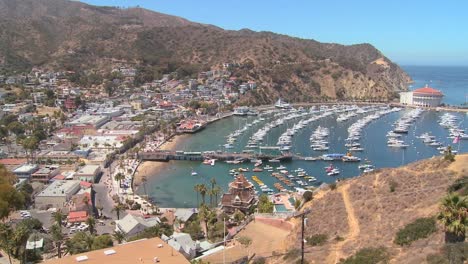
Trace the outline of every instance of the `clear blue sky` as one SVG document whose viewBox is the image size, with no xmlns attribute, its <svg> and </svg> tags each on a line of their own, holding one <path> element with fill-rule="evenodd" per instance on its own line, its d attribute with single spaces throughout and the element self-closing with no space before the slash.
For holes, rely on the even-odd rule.
<svg viewBox="0 0 468 264">
<path fill-rule="evenodd" d="M 343 44 L 370 43 L 395 62 L 404 65 L 468 65 L 468 1 L 462 0 L 443 1 L 429 0 L 306 0 L 301 1 L 287 0 L 235 0 L 231 1 L 213 0 L 82 0 L 88 4 L 125 7 L 138 6 L 159 12 L 179 16 L 197 22 L 216 25 L 225 29 L 237 30 L 247 28 L 257 31 L 269 31 L 324 42 L 333 42 Z"/>
</svg>

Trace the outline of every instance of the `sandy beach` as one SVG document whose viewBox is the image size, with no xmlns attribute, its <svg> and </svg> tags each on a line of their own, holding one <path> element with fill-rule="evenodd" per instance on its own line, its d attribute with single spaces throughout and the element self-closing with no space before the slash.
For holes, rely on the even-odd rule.
<svg viewBox="0 0 468 264">
<path fill-rule="evenodd" d="M 146 161 L 140 164 L 134 176 L 133 181 L 134 188 L 137 189 L 141 183 L 143 176 L 152 177 L 157 174 L 158 171 L 165 166 L 170 164 L 166 162 Z M 187 137 L 187 135 L 177 135 L 173 137 L 168 141 L 164 142 L 158 149 L 165 150 L 175 150 L 182 139 Z"/>
</svg>

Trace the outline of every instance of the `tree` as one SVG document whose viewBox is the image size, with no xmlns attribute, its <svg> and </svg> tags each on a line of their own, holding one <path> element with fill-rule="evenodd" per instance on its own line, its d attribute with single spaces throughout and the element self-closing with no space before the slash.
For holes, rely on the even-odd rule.
<svg viewBox="0 0 468 264">
<path fill-rule="evenodd" d="M 205 204 L 205 196 L 208 190 L 207 189 L 206 185 L 204 184 L 200 184 L 199 190 L 200 194 L 202 197 L 202 203 Z"/>
<path fill-rule="evenodd" d="M 13 251 L 14 247 L 12 242 L 13 234 L 13 230 L 10 225 L 2 223 L 0 223 L 0 248 L 2 248 L 7 254 L 9 259 L 9 263 L 11 264 L 12 263 L 11 258 L 12 253 L 13 255 Z"/>
<path fill-rule="evenodd" d="M 198 206 L 200 205 L 199 200 L 199 196 L 200 184 L 196 184 L 194 187 L 194 191 L 196 192 L 197 196 L 197 206 Z"/>
<path fill-rule="evenodd" d="M 16 180 L 16 177 L 4 167 L 4 166 L 0 164 L 0 220 L 4 220 L 9 217 L 10 213 L 15 210 L 21 209 L 25 204 L 25 197 L 21 193 L 17 191 L 13 184 Z"/>
<path fill-rule="evenodd" d="M 215 186 L 213 190 L 212 188 L 212 193 L 215 198 L 215 206 L 218 206 L 218 199 L 219 195 L 221 192 L 221 188 L 219 186 Z"/>
<path fill-rule="evenodd" d="M 86 221 L 87 226 L 88 224 L 88 229 L 90 233 L 90 234 L 94 234 L 95 232 L 95 227 L 96 223 L 94 217 L 88 217 Z"/>
<path fill-rule="evenodd" d="M 52 213 L 52 220 L 57 226 L 61 227 L 62 225 L 63 220 L 65 219 L 65 215 L 60 211 L 62 210 L 57 210 L 57 211 Z"/>
<path fill-rule="evenodd" d="M 50 230 L 52 238 L 56 246 L 57 250 L 58 258 L 61 258 L 61 248 L 64 238 L 64 236 L 62 232 L 61 226 L 58 226 L 57 224 L 53 224 Z"/>
<path fill-rule="evenodd" d="M 210 200 L 210 206 L 213 207 L 213 199 L 214 193 L 213 191 L 215 187 L 216 183 L 217 183 L 215 178 L 211 178 L 210 182 L 211 184 L 211 189 L 209 190 Z"/>
<path fill-rule="evenodd" d="M 198 215 L 201 221 L 203 221 L 205 226 L 206 235 L 208 238 L 208 233 L 209 231 L 208 226 L 208 222 L 210 214 L 211 213 L 209 208 L 208 208 L 204 203 L 200 206 Z"/>
<path fill-rule="evenodd" d="M 258 209 L 259 213 L 272 213 L 274 208 L 274 204 L 270 201 L 267 195 L 263 194 L 259 197 Z"/>
<path fill-rule="evenodd" d="M 121 244 L 126 238 L 126 237 L 125 233 L 119 230 L 115 231 L 114 230 L 113 237 L 118 243 L 119 244 Z"/>
<path fill-rule="evenodd" d="M 117 182 L 118 180 L 119 191 L 121 187 L 121 180 L 125 179 L 125 176 L 121 173 L 120 172 L 118 173 L 114 176 L 114 178 Z"/>
<path fill-rule="evenodd" d="M 142 184 L 144 189 L 145 197 L 149 197 L 147 195 L 146 185 L 147 181 L 147 177 L 145 176 L 143 176 L 142 179 Z"/>
<path fill-rule="evenodd" d="M 120 220 L 120 212 L 122 212 L 125 208 L 125 206 L 121 203 L 119 202 L 117 205 L 116 204 L 112 210 L 112 211 L 116 212 L 117 218 L 117 220 Z"/>
<path fill-rule="evenodd" d="M 468 224 L 468 202 L 467 197 L 461 197 L 457 194 L 451 193 L 444 197 L 441 206 L 440 211 L 437 217 L 439 221 L 441 221 L 445 228 L 445 239 L 446 243 L 464 242 Z"/>
<path fill-rule="evenodd" d="M 307 192 L 306 190 L 303 194 L 304 203 L 309 201 L 313 199 L 313 194 L 312 192 L 307 190 Z"/>
<path fill-rule="evenodd" d="M 92 245 L 91 250 L 96 250 L 111 247 L 113 246 L 113 242 L 111 236 L 109 235 L 99 235 L 101 236 L 97 236 L 93 237 L 93 241 Z"/>
<path fill-rule="evenodd" d="M 244 220 L 245 216 L 245 214 L 238 210 L 237 209 L 233 215 L 234 220 L 238 223 L 239 223 Z"/>
<path fill-rule="evenodd" d="M 39 142 L 37 138 L 34 136 L 30 136 L 22 140 L 22 145 L 26 152 L 27 154 L 29 150 L 29 157 L 33 160 L 34 155 L 34 151 L 36 151 L 37 150 L 39 146 Z"/>
</svg>

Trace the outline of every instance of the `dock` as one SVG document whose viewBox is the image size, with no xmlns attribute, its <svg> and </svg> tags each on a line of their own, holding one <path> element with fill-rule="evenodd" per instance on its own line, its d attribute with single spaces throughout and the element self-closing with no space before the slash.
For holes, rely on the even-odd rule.
<svg viewBox="0 0 468 264">
<path fill-rule="evenodd" d="M 193 152 L 181 151 L 159 150 L 148 152 L 138 152 L 138 158 L 144 161 L 162 161 L 166 162 L 172 160 L 198 161 L 202 161 L 206 159 L 215 159 L 220 161 L 239 160 L 245 160 L 258 159 L 263 161 L 274 160 L 287 161 L 292 160 L 293 156 L 292 154 L 271 155 L 269 154 L 247 153 L 239 153 L 217 152 Z"/>
</svg>

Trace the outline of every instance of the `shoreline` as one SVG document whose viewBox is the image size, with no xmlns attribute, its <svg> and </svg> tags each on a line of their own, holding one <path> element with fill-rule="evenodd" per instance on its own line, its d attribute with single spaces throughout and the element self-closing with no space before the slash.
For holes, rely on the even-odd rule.
<svg viewBox="0 0 468 264">
<path fill-rule="evenodd" d="M 134 191 L 136 191 L 141 185 L 143 177 L 147 177 L 147 179 L 150 177 L 157 177 L 157 172 L 169 164 L 169 162 L 147 161 L 142 161 L 139 166 L 133 177 L 133 181 Z M 179 145 L 180 141 L 189 135 L 181 134 L 183 135 L 176 135 L 169 138 L 169 140 L 164 141 L 157 149 L 164 150 L 173 150 Z"/>
</svg>

